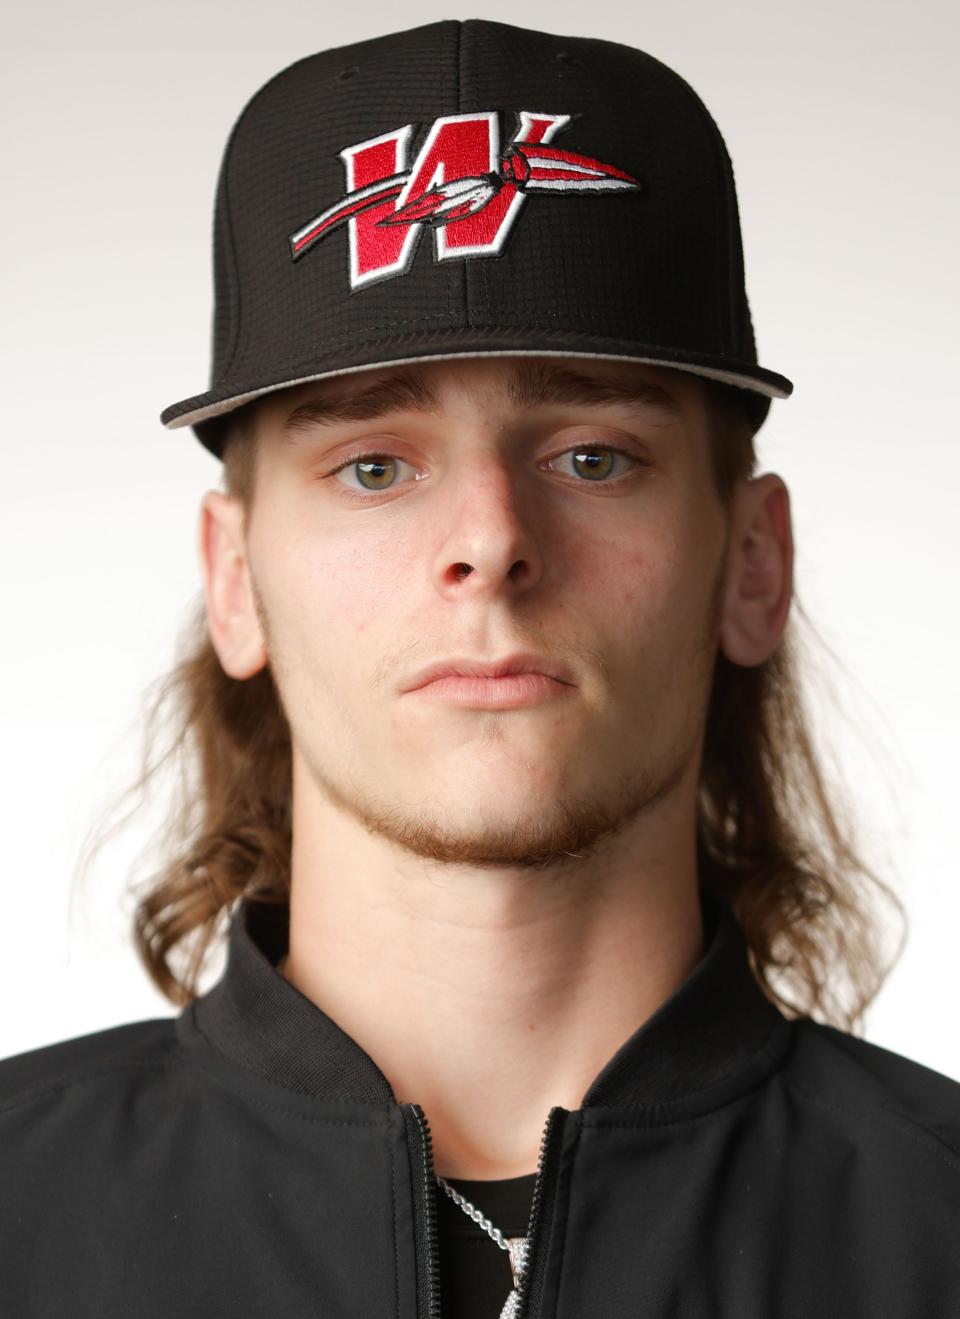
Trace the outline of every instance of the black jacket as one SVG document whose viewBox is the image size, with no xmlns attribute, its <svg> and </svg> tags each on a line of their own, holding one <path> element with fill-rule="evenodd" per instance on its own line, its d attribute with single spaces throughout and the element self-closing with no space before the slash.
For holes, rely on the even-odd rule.
<svg viewBox="0 0 960 1319">
<path fill-rule="evenodd" d="M 440 1319 L 436 1200 L 427 1116 L 416 1103 L 399 1104 L 372 1057 L 275 969 L 286 948 L 288 909 L 243 901 L 233 912 L 226 969 L 216 985 L 176 1017 L 132 1022 L 0 1061 L 0 1316 L 18 1319 Z M 960 1316 L 960 1084 L 906 1058 L 811 1020 L 789 1021 L 763 995 L 749 968 L 741 928 L 728 907 L 704 894 L 705 954 L 688 978 L 607 1062 L 574 1112 L 555 1106 L 546 1120 L 531 1218 L 532 1247 L 521 1311 L 529 1319 L 956 1319 Z"/>
</svg>

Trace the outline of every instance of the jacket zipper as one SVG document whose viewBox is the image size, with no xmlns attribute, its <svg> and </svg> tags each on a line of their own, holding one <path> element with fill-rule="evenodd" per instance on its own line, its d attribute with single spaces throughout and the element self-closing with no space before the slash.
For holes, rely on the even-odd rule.
<svg viewBox="0 0 960 1319">
<path fill-rule="evenodd" d="M 418 1302 L 417 1307 L 417 1319 L 441 1319 L 439 1279 L 439 1260 L 435 1208 L 435 1184 L 431 1132 L 425 1112 L 419 1104 L 412 1103 L 403 1105 L 411 1148 L 418 1151 L 422 1194 L 414 1197 L 414 1233 L 417 1253 L 416 1268 Z"/>
<path fill-rule="evenodd" d="M 529 1314 L 535 1315 L 540 1304 L 546 1261 L 546 1250 L 538 1250 L 540 1227 L 546 1212 L 553 1204 L 559 1167 L 558 1160 L 550 1158 L 562 1129 L 562 1117 L 567 1112 L 561 1106 L 555 1106 L 550 1109 L 542 1134 L 527 1233 L 526 1265 L 518 1290 L 515 1319 L 526 1319 Z"/>
<path fill-rule="evenodd" d="M 439 1280 L 439 1259 L 435 1207 L 435 1182 L 431 1132 L 426 1114 L 420 1105 L 412 1103 L 403 1106 L 409 1133 L 418 1152 L 423 1196 L 415 1198 L 414 1225 L 417 1250 L 416 1271 L 418 1286 L 418 1319 L 441 1319 Z M 555 1159 L 547 1167 L 547 1161 L 562 1128 L 561 1116 L 566 1112 L 559 1105 L 550 1109 L 542 1134 L 527 1233 L 526 1266 L 520 1283 L 515 1313 L 516 1319 L 526 1319 L 531 1307 L 539 1305 L 545 1266 L 545 1252 L 537 1253 L 538 1235 L 545 1212 L 553 1203 L 558 1165 Z"/>
</svg>

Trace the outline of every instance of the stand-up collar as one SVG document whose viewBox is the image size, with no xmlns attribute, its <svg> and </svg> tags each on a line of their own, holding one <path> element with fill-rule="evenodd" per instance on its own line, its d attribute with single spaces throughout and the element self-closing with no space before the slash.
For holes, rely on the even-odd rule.
<svg viewBox="0 0 960 1319">
<path fill-rule="evenodd" d="M 750 1084 L 765 1070 L 771 1070 L 788 1042 L 790 1023 L 762 991 L 749 966 L 747 946 L 739 923 L 727 904 L 701 888 L 700 897 L 704 931 L 704 954 L 685 980 L 610 1058 L 584 1094 L 582 1107 L 632 1105 L 680 1099 L 723 1081 L 735 1088 L 739 1074 Z M 395 1104 L 396 1098 L 388 1080 L 364 1049 L 278 971 L 278 964 L 289 948 L 289 907 L 241 899 L 230 921 L 226 969 L 218 982 L 183 1011 L 216 1049 L 264 1079 L 316 1097 Z"/>
</svg>

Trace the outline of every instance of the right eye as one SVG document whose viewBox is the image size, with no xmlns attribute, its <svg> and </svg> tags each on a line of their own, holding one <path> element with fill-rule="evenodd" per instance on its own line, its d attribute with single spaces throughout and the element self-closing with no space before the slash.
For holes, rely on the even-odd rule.
<svg viewBox="0 0 960 1319">
<path fill-rule="evenodd" d="M 398 463 L 409 467 L 413 466 L 393 455 L 375 452 L 352 456 L 331 471 L 328 476 L 333 477 L 346 470 L 355 468 L 363 478 L 371 480 L 374 485 L 360 485 L 359 490 L 369 495 L 381 493 L 393 488 L 392 484 L 377 484 L 384 480 L 384 473 L 389 473 L 391 463 Z M 346 492 L 350 497 L 363 498 L 363 493 L 357 494 L 357 487 L 348 487 Z"/>
</svg>

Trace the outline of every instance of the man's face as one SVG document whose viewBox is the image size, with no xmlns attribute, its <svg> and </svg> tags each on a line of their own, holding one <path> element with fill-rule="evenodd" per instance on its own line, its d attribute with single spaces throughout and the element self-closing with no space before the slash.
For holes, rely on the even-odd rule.
<svg viewBox="0 0 960 1319">
<path fill-rule="evenodd" d="M 247 556 L 262 637 L 294 739 L 295 799 L 312 798 L 417 854 L 448 862 L 505 866 L 560 858 L 616 830 L 675 783 L 698 752 L 716 649 L 727 519 L 711 486 L 704 396 L 696 376 L 654 367 L 570 358 L 503 357 L 449 360 L 353 373 L 268 395 L 259 403 L 259 483 L 248 529 Z M 574 683 L 555 698 L 499 710 L 455 703 L 439 695 L 405 690 L 424 666 L 456 656 L 488 661 L 529 650 L 566 663 Z M 360 401 L 338 413 L 304 405 Z M 625 397 L 610 385 L 634 387 L 636 399 Z M 388 406 L 380 416 L 365 416 L 378 401 Z"/>
</svg>

